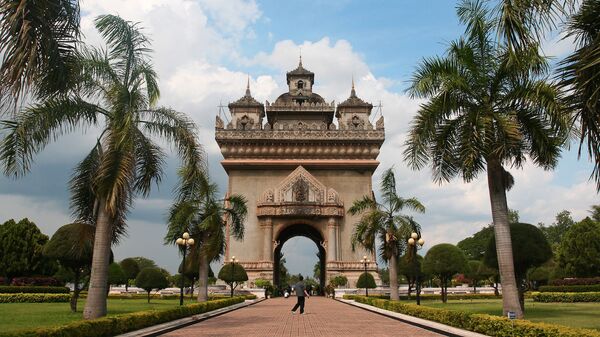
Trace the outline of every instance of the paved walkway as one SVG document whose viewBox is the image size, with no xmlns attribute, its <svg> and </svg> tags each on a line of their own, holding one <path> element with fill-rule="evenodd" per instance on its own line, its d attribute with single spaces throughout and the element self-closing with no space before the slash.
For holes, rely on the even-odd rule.
<svg viewBox="0 0 600 337">
<path fill-rule="evenodd" d="M 320 297 L 312 297 L 306 300 L 305 315 L 292 315 L 290 311 L 296 300 L 291 297 L 289 299 L 281 298 L 270 299 L 251 306 L 218 316 L 190 326 L 170 332 L 163 336 L 261 336 L 329 336 L 333 337 L 352 336 L 439 336 L 439 334 L 374 313 L 326 298 Z"/>
</svg>

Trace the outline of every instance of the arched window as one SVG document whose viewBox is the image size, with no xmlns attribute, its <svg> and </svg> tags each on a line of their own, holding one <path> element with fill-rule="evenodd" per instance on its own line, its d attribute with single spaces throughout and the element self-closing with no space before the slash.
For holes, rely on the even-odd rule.
<svg viewBox="0 0 600 337">
<path fill-rule="evenodd" d="M 304 83 L 301 79 L 299 82 L 298 80 L 297 87 L 299 89 L 303 89 L 304 87 Z"/>
</svg>

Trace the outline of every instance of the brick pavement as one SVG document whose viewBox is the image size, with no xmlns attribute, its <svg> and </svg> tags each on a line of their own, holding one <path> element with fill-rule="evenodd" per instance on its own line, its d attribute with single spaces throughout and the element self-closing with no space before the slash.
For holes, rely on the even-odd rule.
<svg viewBox="0 0 600 337">
<path fill-rule="evenodd" d="M 306 300 L 305 315 L 292 315 L 290 311 L 296 300 L 291 296 L 289 299 L 281 298 L 270 299 L 257 304 L 216 317 L 168 333 L 163 336 L 232 336 L 247 337 L 283 336 L 287 337 L 296 336 L 369 336 L 373 337 L 398 336 L 442 336 L 436 333 L 386 317 L 326 298 L 320 297 L 312 297 Z"/>
</svg>

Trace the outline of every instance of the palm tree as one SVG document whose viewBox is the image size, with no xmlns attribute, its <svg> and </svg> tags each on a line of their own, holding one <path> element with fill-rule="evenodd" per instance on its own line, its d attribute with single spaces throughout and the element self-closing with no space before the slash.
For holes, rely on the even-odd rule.
<svg viewBox="0 0 600 337">
<path fill-rule="evenodd" d="M 195 124 L 182 114 L 167 108 L 154 107 L 160 95 L 156 76 L 151 63 L 149 42 L 137 25 L 112 15 L 103 15 L 95 20 L 96 27 L 106 42 L 107 50 L 85 47 L 78 56 L 78 63 L 81 70 L 78 86 L 67 94 L 54 97 L 18 113 L 13 120 L 4 123 L 5 137 L 0 144 L 0 160 L 4 167 L 5 174 L 17 177 L 25 174 L 29 170 L 34 154 L 38 153 L 52 140 L 79 127 L 96 126 L 102 130 L 95 145 L 88 155 L 78 164 L 71 182 L 71 207 L 78 221 L 92 224 L 96 226 L 89 290 L 83 317 L 90 319 L 106 315 L 106 293 L 109 260 L 111 243 L 119 238 L 126 228 L 126 217 L 136 196 L 147 196 L 153 183 L 160 183 L 165 154 L 151 137 L 161 137 L 173 143 L 186 166 L 193 167 L 200 166 L 196 161 L 201 158 L 202 148 L 197 142 Z"/>
<path fill-rule="evenodd" d="M 597 21 L 600 16 L 600 2 L 585 0 L 581 5 L 577 13 L 570 17 L 566 30 L 567 36 L 576 38 L 578 49 L 561 62 L 558 71 L 562 86 L 567 92 L 566 99 L 573 116 L 573 125 L 579 125 L 580 142 L 579 147 L 579 156 L 587 138 L 587 151 L 594 164 L 592 175 L 596 179 L 597 190 L 600 192 L 600 61 L 600 28 Z"/>
<path fill-rule="evenodd" d="M 398 276 L 397 269 L 399 256 L 405 251 L 407 239 L 412 232 L 420 233 L 420 225 L 409 216 L 399 213 L 406 208 L 422 213 L 426 208 L 415 198 L 405 199 L 397 195 L 395 176 L 391 167 L 382 174 L 381 191 L 383 203 L 378 203 L 373 196 L 365 196 L 361 199 L 355 201 L 347 212 L 352 215 L 361 215 L 360 219 L 356 225 L 352 237 L 352 250 L 359 244 L 372 254 L 376 249 L 376 241 L 380 241 L 379 255 L 383 260 L 388 262 L 391 294 L 390 299 L 399 301 L 398 286 Z"/>
<path fill-rule="evenodd" d="M 565 142 L 566 125 L 559 97 L 559 90 L 542 77 L 547 70 L 546 60 L 538 55 L 537 46 L 521 51 L 510 50 L 501 40 L 496 40 L 495 26 L 490 19 L 490 12 L 478 1 L 463 1 L 457 11 L 461 22 L 467 26 L 465 36 L 451 43 L 445 56 L 426 59 L 419 66 L 414 75 L 409 90 L 413 97 L 426 98 L 412 123 L 406 145 L 405 158 L 414 169 L 420 169 L 430 162 L 435 181 L 444 182 L 460 174 L 465 182 L 473 181 L 482 170 L 487 172 L 488 183 L 503 293 L 503 307 L 505 312 L 514 310 L 518 317 L 522 317 L 515 278 L 509 228 L 506 192 L 513 184 L 513 178 L 505 169 L 505 165 L 520 168 L 528 157 L 537 165 L 551 170 L 556 164 L 560 154 L 561 145 Z M 510 55 L 518 51 L 517 61 Z"/>
<path fill-rule="evenodd" d="M 209 266 L 210 262 L 217 261 L 224 255 L 227 239 L 226 228 L 234 239 L 242 240 L 244 233 L 244 222 L 248 212 L 245 198 L 240 195 L 229 195 L 222 199 L 217 198 L 217 185 L 211 182 L 202 168 L 185 167 L 180 170 L 180 182 L 177 189 L 178 193 L 177 201 L 171 208 L 168 223 L 168 229 L 165 239 L 165 244 L 174 244 L 184 231 L 188 231 L 197 243 L 192 248 L 191 255 L 197 255 L 199 263 L 198 284 L 199 291 L 198 302 L 208 301 L 208 288 Z"/>
<path fill-rule="evenodd" d="M 24 95 L 31 94 L 35 99 L 44 98 L 65 91 L 72 82 L 71 76 L 75 74 L 76 46 L 79 36 L 80 15 L 79 10 L 79 2 L 71 0 L 0 0 L 0 54 L 3 54 L 0 70 L 0 115 L 14 109 L 18 100 L 22 99 Z"/>
</svg>

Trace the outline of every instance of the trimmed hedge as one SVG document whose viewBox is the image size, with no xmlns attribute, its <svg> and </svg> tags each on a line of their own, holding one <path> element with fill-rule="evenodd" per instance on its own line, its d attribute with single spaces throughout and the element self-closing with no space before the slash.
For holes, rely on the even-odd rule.
<svg viewBox="0 0 600 337">
<path fill-rule="evenodd" d="M 82 336 L 91 337 L 100 337 L 117 335 L 174 320 L 214 310 L 239 303 L 244 302 L 244 297 L 234 297 L 231 298 L 199 303 L 163 310 L 151 310 L 113 316 L 92 320 L 82 320 L 57 327 L 32 329 L 6 333 L 0 333 L 0 337 L 32 337 L 36 336 L 49 337 L 78 337 Z"/>
<path fill-rule="evenodd" d="M 539 286 L 539 292 L 600 292 L 600 284 L 593 285 L 583 285 L 561 286 Z"/>
<path fill-rule="evenodd" d="M 533 292 L 532 295 L 533 300 L 537 302 L 542 302 L 546 303 L 555 302 L 564 302 L 568 303 L 579 302 L 600 302 L 600 292 L 571 292 L 573 293 L 565 292 Z"/>
<path fill-rule="evenodd" d="M 496 296 L 493 294 L 448 294 L 448 299 L 453 300 L 462 300 L 485 299 L 501 299 L 501 296 Z M 441 300 L 441 295 L 437 294 L 421 294 L 420 296 L 421 300 Z M 406 295 L 399 296 L 400 300 L 416 300 L 416 295 L 412 294 L 410 298 Z M 391 296 L 385 295 L 370 295 L 369 297 L 380 299 L 384 299 L 389 300 Z M 358 295 L 344 295 L 343 298 L 346 299 L 353 299 L 349 297 Z"/>
<path fill-rule="evenodd" d="M 0 286 L 0 294 L 7 293 L 34 293 L 38 294 L 43 293 L 69 293 L 70 289 L 67 287 L 43 286 Z"/>
<path fill-rule="evenodd" d="M 37 294 L 27 293 L 15 293 L 11 294 L 0 294 L 0 303 L 42 303 L 65 302 L 69 302 L 71 298 L 71 294 L 45 294 L 41 293 Z"/>
<path fill-rule="evenodd" d="M 147 299 L 148 296 L 144 294 L 136 294 L 130 293 L 132 294 L 109 294 L 107 299 Z M 150 297 L 152 299 L 161 299 L 165 300 L 174 299 L 179 299 L 180 294 L 167 294 L 163 295 L 159 294 L 151 294 Z M 230 295 L 210 295 L 208 300 L 223 299 L 230 298 Z M 253 300 L 257 298 L 257 296 L 252 294 L 247 294 L 245 295 L 238 295 L 235 297 L 243 297 L 248 300 Z M 87 297 L 87 293 L 83 293 L 78 297 L 83 299 Z M 183 298 L 189 298 L 190 294 L 185 294 Z"/>
<path fill-rule="evenodd" d="M 559 325 L 540 323 L 536 323 L 525 320 L 509 320 L 508 318 L 483 314 L 475 314 L 452 310 L 426 307 L 412 304 L 406 304 L 396 301 L 392 301 L 361 296 L 354 296 L 354 300 L 360 303 L 371 305 L 380 308 L 424 319 L 467 330 L 491 336 L 504 337 L 520 336 L 533 337 L 600 337 L 600 332 L 593 330 L 567 327 Z"/>
<path fill-rule="evenodd" d="M 16 277 L 12 279 L 11 284 L 13 286 L 60 286 L 65 284 L 54 277 L 47 277 Z"/>
<path fill-rule="evenodd" d="M 581 285 L 589 285 L 600 284 L 600 277 L 596 277 L 592 278 L 576 278 L 562 279 L 554 280 L 550 281 L 550 285 L 555 286 L 560 286 Z"/>
</svg>

